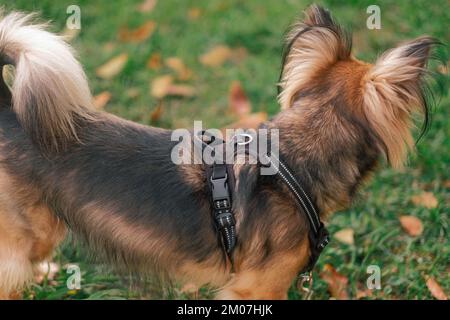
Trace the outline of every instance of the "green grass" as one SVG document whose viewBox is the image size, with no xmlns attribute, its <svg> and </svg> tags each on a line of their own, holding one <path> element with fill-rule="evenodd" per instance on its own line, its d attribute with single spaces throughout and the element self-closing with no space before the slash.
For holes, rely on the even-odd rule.
<svg viewBox="0 0 450 320">
<path fill-rule="evenodd" d="M 194 78 L 186 83 L 195 86 L 199 94 L 191 99 L 167 98 L 163 100 L 163 115 L 154 125 L 171 128 L 192 126 L 194 119 L 201 119 L 208 127 L 220 127 L 234 120 L 227 110 L 227 99 L 230 82 L 240 80 L 252 103 L 255 111 L 265 111 L 272 115 L 277 112 L 276 89 L 284 30 L 310 2 L 289 0 L 265 1 L 227 1 L 223 0 L 191 1 L 160 0 L 152 12 L 144 14 L 137 11 L 135 6 L 141 1 L 56 1 L 44 0 L 36 1 L 20 0 L 7 3 L 5 7 L 29 11 L 36 10 L 41 12 L 43 18 L 54 20 L 53 31 L 62 31 L 65 22 L 67 5 L 76 3 L 81 7 L 82 21 L 81 33 L 73 42 L 88 75 L 94 94 L 108 89 L 113 95 L 105 110 L 126 118 L 146 124 L 151 124 L 150 115 L 158 103 L 150 94 L 149 85 L 156 76 L 171 73 L 165 66 L 156 72 L 145 67 L 150 54 L 157 52 L 164 58 L 179 56 L 194 73 Z M 447 85 L 442 98 L 434 110 L 432 128 L 417 146 L 417 154 L 412 156 L 408 167 L 401 172 L 383 168 L 363 191 L 351 209 L 335 214 L 329 222 L 331 234 L 343 228 L 353 228 L 355 232 L 355 245 L 347 245 L 333 240 L 321 258 L 317 270 L 321 270 L 325 263 L 332 264 L 338 272 L 349 278 L 349 297 L 355 297 L 358 286 L 364 285 L 367 278 L 366 269 L 368 265 L 379 265 L 382 272 L 382 289 L 373 291 L 373 298 L 394 299 L 432 299 L 423 277 L 428 275 L 436 278 L 446 293 L 450 293 L 450 244 L 448 234 L 450 194 L 448 182 L 450 178 L 450 132 L 449 115 L 450 102 Z M 339 1 L 319 1 L 334 12 L 339 21 L 353 30 L 355 52 L 358 58 L 371 61 L 384 51 L 399 42 L 425 34 L 434 36 L 449 44 L 448 22 L 450 18 L 449 6 L 447 0 L 427 1 L 385 1 L 381 4 L 382 30 L 367 30 L 365 22 L 367 17 L 366 8 L 374 1 L 354 0 L 343 3 Z M 54 258 L 59 264 L 78 263 L 83 271 L 82 290 L 72 292 L 64 286 L 68 275 L 63 271 L 52 281 L 31 287 L 25 297 L 39 299 L 174 298 L 189 298 L 176 287 L 163 289 L 151 282 L 142 289 L 132 281 L 120 279 L 105 268 L 92 264 L 73 242 L 66 242 Z M 218 68 L 206 68 L 199 62 L 198 57 L 217 44 L 225 44 L 231 47 L 245 47 L 249 54 L 241 63 L 229 62 Z M 118 30 L 124 26 L 136 27 L 151 19 L 157 22 L 157 29 L 149 40 L 140 44 L 122 43 L 118 41 Z M 123 72 L 112 80 L 101 80 L 95 76 L 95 69 L 112 57 L 121 53 L 128 53 L 130 58 Z M 409 237 L 400 227 L 398 217 L 403 214 L 414 215 L 423 221 L 424 233 L 416 238 Z M 409 198 L 425 190 L 433 192 L 440 204 L 436 209 L 427 209 L 413 205 Z M 327 284 L 316 273 L 313 299 L 329 299 Z M 188 10 L 195 7 L 201 9 L 201 15 L 195 22 L 188 19 Z M 139 92 L 138 97 L 130 97 L 126 91 L 131 88 Z M 199 297 L 211 297 L 211 291 L 203 288 Z M 290 298 L 300 298 L 296 290 L 290 290 Z"/>
</svg>

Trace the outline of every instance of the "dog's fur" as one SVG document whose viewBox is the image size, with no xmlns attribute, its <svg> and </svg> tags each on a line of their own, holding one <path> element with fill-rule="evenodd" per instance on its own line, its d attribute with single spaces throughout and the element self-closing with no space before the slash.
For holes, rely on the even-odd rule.
<svg viewBox="0 0 450 320">
<path fill-rule="evenodd" d="M 18 13 L 11 13 L 0 20 L 0 61 L 14 65 L 16 71 L 11 93 L 4 82 L 0 80 L 0 298 L 15 297 L 31 277 L 34 265 L 49 256 L 65 235 L 65 226 L 84 238 L 92 249 L 116 264 L 141 272 L 157 272 L 183 280 L 220 287 L 219 298 L 286 298 L 288 289 L 297 273 L 309 261 L 308 223 L 289 191 L 276 177 L 259 175 L 257 165 L 242 165 L 237 168 L 234 210 L 237 221 L 238 244 L 234 252 L 234 274 L 224 255 L 212 219 L 208 190 L 202 165 L 174 165 L 169 158 L 174 143 L 170 139 L 171 131 L 140 125 L 93 109 L 85 74 L 66 43 L 40 26 L 30 23 L 31 17 Z M 380 157 L 384 156 L 393 167 L 401 166 L 413 141 L 410 131 L 412 112 L 417 111 L 427 114 L 425 94 L 422 89 L 426 63 L 435 40 L 426 36 L 404 44 L 383 54 L 374 65 L 361 62 L 351 55 L 351 37 L 334 22 L 326 10 L 313 5 L 308 10 L 304 21 L 295 25 L 289 34 L 280 83 L 281 112 L 266 125 L 279 129 L 281 153 L 317 203 L 323 219 L 336 210 L 348 207 L 358 187 L 375 168 Z"/>
</svg>

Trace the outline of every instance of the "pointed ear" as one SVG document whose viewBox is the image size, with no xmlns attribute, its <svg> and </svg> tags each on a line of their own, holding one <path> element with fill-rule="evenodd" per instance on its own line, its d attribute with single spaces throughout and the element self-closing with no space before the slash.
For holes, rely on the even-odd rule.
<svg viewBox="0 0 450 320">
<path fill-rule="evenodd" d="M 309 83 L 313 76 L 339 60 L 345 60 L 350 58 L 351 50 L 351 36 L 343 30 L 332 18 L 329 12 L 321 7 L 312 4 L 305 12 L 306 16 L 304 20 L 295 24 L 287 36 L 287 44 L 284 53 L 282 68 L 279 84 L 279 99 L 282 109 L 291 107 L 294 103 L 295 97 L 305 84 Z"/>
<path fill-rule="evenodd" d="M 430 37 L 421 37 L 384 53 L 366 75 L 363 80 L 364 111 L 367 118 L 380 140 L 380 148 L 393 167 L 401 167 L 405 161 L 407 150 L 413 147 L 413 140 L 410 129 L 412 125 L 411 116 L 413 112 L 418 111 L 424 114 L 426 122 L 428 118 L 428 111 L 426 98 L 424 77 L 427 73 L 426 66 L 432 47 L 440 42 Z"/>
</svg>

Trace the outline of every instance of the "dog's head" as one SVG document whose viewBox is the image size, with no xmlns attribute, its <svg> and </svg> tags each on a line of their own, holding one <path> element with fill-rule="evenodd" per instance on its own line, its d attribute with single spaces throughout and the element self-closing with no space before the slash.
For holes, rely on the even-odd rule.
<svg viewBox="0 0 450 320">
<path fill-rule="evenodd" d="M 305 20 L 296 24 L 288 35 L 288 44 L 285 53 L 280 82 L 279 100 L 283 109 L 308 107 L 326 109 L 358 122 L 367 127 L 376 138 L 376 146 L 394 168 L 402 166 L 405 161 L 407 150 L 415 144 L 411 132 L 413 114 L 417 111 L 425 117 L 424 129 L 428 123 L 428 111 L 425 80 L 427 63 L 432 47 L 439 42 L 427 36 L 400 45 L 382 54 L 374 64 L 363 63 L 352 56 L 352 45 L 351 36 L 340 27 L 332 18 L 329 12 L 320 7 L 312 5 L 307 11 Z"/>
</svg>

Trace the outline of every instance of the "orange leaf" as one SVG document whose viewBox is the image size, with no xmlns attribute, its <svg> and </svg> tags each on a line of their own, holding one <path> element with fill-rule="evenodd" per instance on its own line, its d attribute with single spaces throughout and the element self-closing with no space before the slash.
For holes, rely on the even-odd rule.
<svg viewBox="0 0 450 320">
<path fill-rule="evenodd" d="M 232 113 L 240 117 L 249 114 L 251 111 L 251 104 L 248 98 L 241 85 L 238 81 L 234 81 L 231 85 L 229 95 L 229 107 Z"/>
<path fill-rule="evenodd" d="M 411 198 L 412 203 L 417 206 L 422 206 L 429 209 L 435 208 L 438 206 L 438 202 L 436 198 L 433 193 L 429 192 L 423 192 L 422 194 L 416 195 L 412 197 Z"/>
<path fill-rule="evenodd" d="M 138 88 L 132 87 L 128 89 L 127 88 L 126 93 L 128 97 L 133 99 L 139 96 L 140 94 L 140 92 Z"/>
<path fill-rule="evenodd" d="M 201 15 L 201 9 L 197 8 L 193 7 L 195 8 L 190 8 L 188 11 L 188 18 L 191 20 L 197 20 Z"/>
<path fill-rule="evenodd" d="M 126 27 L 120 30 L 119 33 L 119 39 L 120 41 L 129 42 L 142 42 L 151 36 L 154 31 L 156 27 L 156 23 L 153 21 L 148 21 L 141 26 L 135 29 L 130 30 Z"/>
<path fill-rule="evenodd" d="M 319 276 L 328 284 L 328 289 L 332 297 L 339 300 L 345 300 L 349 299 L 347 291 L 348 282 L 348 278 L 340 274 L 336 271 L 332 265 L 326 264 L 323 270 Z"/>
<path fill-rule="evenodd" d="M 224 45 L 220 45 L 213 48 L 206 53 L 201 56 L 200 57 L 200 62 L 206 66 L 215 67 L 222 65 L 223 63 L 232 57 L 232 50 L 228 47 Z"/>
<path fill-rule="evenodd" d="M 111 98 L 111 93 L 107 91 L 104 91 L 99 94 L 93 97 L 93 103 L 96 109 L 103 109 L 109 101 Z"/>
<path fill-rule="evenodd" d="M 188 68 L 185 65 L 181 59 L 176 57 L 170 57 L 165 60 L 166 65 L 177 73 L 179 79 L 182 80 L 187 80 L 191 78 L 192 76 L 192 71 Z"/>
<path fill-rule="evenodd" d="M 138 6 L 138 10 L 141 12 L 146 13 L 152 11 L 156 5 L 157 1 L 158 0 L 145 0 Z"/>
<path fill-rule="evenodd" d="M 150 57 L 147 62 L 147 67 L 153 70 L 157 70 L 161 68 L 162 64 L 161 54 L 159 53 L 153 53 Z"/>
<path fill-rule="evenodd" d="M 156 98 L 162 98 L 167 95 L 170 87 L 173 81 L 173 77 L 170 75 L 163 75 L 165 76 L 160 76 L 155 78 L 152 82 L 151 87 L 151 94 Z"/>
<path fill-rule="evenodd" d="M 333 235 L 333 239 L 334 238 L 341 242 L 349 245 L 353 245 L 354 243 L 354 230 L 351 228 L 345 228 L 340 230 Z"/>
<path fill-rule="evenodd" d="M 224 129 L 223 127 L 224 133 L 226 128 L 231 129 L 257 129 L 263 122 L 267 121 L 268 117 L 267 113 L 263 112 L 257 112 L 259 113 L 254 113 L 243 116 L 240 120 L 229 125 L 227 125 Z"/>
<path fill-rule="evenodd" d="M 191 97 L 195 95 L 196 93 L 195 89 L 192 86 L 184 85 L 173 84 L 169 86 L 167 91 L 167 95 L 178 96 L 187 97 Z"/>
<path fill-rule="evenodd" d="M 98 68 L 96 70 L 96 75 L 101 78 L 106 79 L 111 79 L 122 71 L 126 64 L 128 60 L 128 55 L 126 54 L 121 54 L 113 58 Z"/>
<path fill-rule="evenodd" d="M 423 225 L 420 219 L 414 216 L 413 216 L 404 215 L 399 217 L 400 222 L 403 229 L 405 230 L 408 235 L 413 236 L 418 236 L 422 234 L 423 230 Z"/>
<path fill-rule="evenodd" d="M 157 107 L 153 110 L 150 116 L 151 118 L 151 122 L 154 123 L 158 121 L 161 117 L 163 112 L 162 103 L 159 103 Z"/>
<path fill-rule="evenodd" d="M 426 284 L 432 296 L 438 300 L 448 300 L 448 296 L 445 293 L 442 288 L 437 282 L 434 278 L 430 277 L 426 277 Z"/>
<path fill-rule="evenodd" d="M 445 180 L 443 183 L 443 187 L 447 189 L 450 189 L 450 180 Z"/>
</svg>

